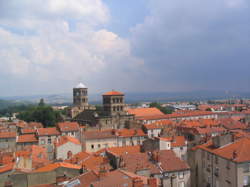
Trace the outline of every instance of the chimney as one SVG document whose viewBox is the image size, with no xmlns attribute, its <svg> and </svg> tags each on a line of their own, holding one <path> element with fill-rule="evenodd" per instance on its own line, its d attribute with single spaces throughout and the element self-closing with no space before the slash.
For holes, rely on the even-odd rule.
<svg viewBox="0 0 250 187">
<path fill-rule="evenodd" d="M 152 177 L 150 178 L 148 178 L 148 186 L 151 187 L 157 187 L 157 179 Z"/>
<path fill-rule="evenodd" d="M 143 187 L 143 182 L 140 178 L 136 177 L 137 178 L 133 178 L 133 187 Z"/>
<path fill-rule="evenodd" d="M 159 160 L 159 156 L 158 152 L 153 152 L 152 156 L 152 160 L 156 162 L 160 161 Z"/>
</svg>

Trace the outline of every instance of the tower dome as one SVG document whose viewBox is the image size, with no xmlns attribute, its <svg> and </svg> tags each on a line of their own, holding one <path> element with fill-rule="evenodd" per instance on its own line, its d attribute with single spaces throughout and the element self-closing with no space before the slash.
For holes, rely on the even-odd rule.
<svg viewBox="0 0 250 187">
<path fill-rule="evenodd" d="M 75 88 L 87 88 L 83 83 L 79 83 Z"/>
</svg>

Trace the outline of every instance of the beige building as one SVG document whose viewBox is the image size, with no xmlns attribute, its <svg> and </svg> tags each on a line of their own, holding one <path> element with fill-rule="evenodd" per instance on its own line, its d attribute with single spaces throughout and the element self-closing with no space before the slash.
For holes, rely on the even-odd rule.
<svg viewBox="0 0 250 187">
<path fill-rule="evenodd" d="M 16 132 L 0 132 L 0 150 L 10 151 L 14 151 L 16 148 Z"/>
<path fill-rule="evenodd" d="M 64 136 L 60 137 L 55 145 L 55 155 L 56 159 L 63 159 L 61 160 L 69 159 L 74 155 L 82 151 L 82 147 L 80 141 L 78 139 L 68 136 Z"/>
<path fill-rule="evenodd" d="M 213 138 L 213 140 L 205 144 L 198 146 L 190 153 L 189 162 L 192 169 L 192 175 L 191 179 L 193 187 L 246 187 L 250 186 L 250 138 L 244 138 L 234 141 L 229 133 L 228 135 L 221 136 Z"/>
<path fill-rule="evenodd" d="M 88 152 L 95 152 L 101 150 L 99 149 L 114 147 L 128 146 L 132 146 L 141 145 L 145 139 L 146 138 L 146 134 L 140 129 L 117 129 L 119 130 L 113 129 L 108 129 L 104 130 L 90 131 L 83 132 L 83 139 L 82 141 L 84 145 L 84 150 Z"/>
</svg>

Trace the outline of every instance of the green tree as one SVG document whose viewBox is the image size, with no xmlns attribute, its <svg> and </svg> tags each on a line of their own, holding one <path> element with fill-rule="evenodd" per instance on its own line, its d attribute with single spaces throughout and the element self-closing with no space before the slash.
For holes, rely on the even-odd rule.
<svg viewBox="0 0 250 187">
<path fill-rule="evenodd" d="M 150 107 L 155 107 L 159 109 L 159 110 L 165 114 L 170 114 L 174 112 L 174 108 L 170 106 L 164 107 L 162 107 L 160 103 L 156 102 L 152 102 L 151 104 L 150 102 Z"/>
<path fill-rule="evenodd" d="M 45 127 L 52 126 L 53 126 L 58 122 L 62 120 L 62 117 L 59 111 L 54 111 L 52 107 L 47 105 L 46 106 L 44 102 L 40 102 L 37 106 L 32 107 L 19 113 L 20 114 L 16 117 L 18 118 L 25 121 L 30 122 L 38 122 L 42 123 Z"/>
</svg>

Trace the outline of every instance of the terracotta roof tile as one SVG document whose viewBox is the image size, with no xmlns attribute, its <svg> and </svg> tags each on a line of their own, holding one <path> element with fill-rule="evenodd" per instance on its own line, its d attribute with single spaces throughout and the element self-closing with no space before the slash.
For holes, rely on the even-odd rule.
<svg viewBox="0 0 250 187">
<path fill-rule="evenodd" d="M 162 141 L 166 141 L 171 142 L 171 147 L 181 147 L 186 146 L 186 141 L 184 136 L 174 136 L 170 137 L 166 137 L 168 138 L 162 137 L 157 137 L 158 139 Z"/>
<path fill-rule="evenodd" d="M 158 151 L 151 153 L 142 153 L 128 154 L 122 155 L 122 160 L 124 163 L 123 167 L 122 165 L 121 167 L 128 171 L 133 172 L 135 172 L 139 170 L 148 169 L 150 170 L 151 174 L 156 174 L 161 173 L 161 169 L 162 169 L 167 172 L 185 170 L 189 169 L 189 167 L 186 162 L 177 157 L 176 157 L 175 153 L 171 150 L 160 150 L 162 151 Z M 158 166 L 159 161 L 161 163 L 161 168 Z"/>
<path fill-rule="evenodd" d="M 81 184 L 76 185 L 73 186 L 76 187 L 89 187 L 92 182 L 99 180 L 99 178 L 93 171 L 89 171 L 85 173 L 74 178 L 70 180 L 68 184 L 74 183 L 75 184 L 76 182 L 76 181 L 80 183 Z"/>
<path fill-rule="evenodd" d="M 28 127 L 33 128 L 43 128 L 43 127 L 42 123 L 38 122 L 29 122 L 27 125 Z"/>
<path fill-rule="evenodd" d="M 122 137 L 132 137 L 141 136 L 145 137 L 147 135 L 141 130 L 143 129 L 118 129 L 117 131 L 116 129 L 117 135 L 117 136 Z"/>
<path fill-rule="evenodd" d="M 0 166 L 0 173 L 4 173 L 12 170 L 14 166 L 14 163 L 12 163 L 2 166 Z"/>
<path fill-rule="evenodd" d="M 23 143 L 34 142 L 38 142 L 38 140 L 36 136 L 34 135 L 36 134 L 24 134 L 26 135 L 21 135 L 17 136 L 17 138 L 16 142 L 19 143 Z"/>
<path fill-rule="evenodd" d="M 161 116 L 165 114 L 161 112 L 158 108 L 153 107 L 151 108 L 138 108 L 132 109 L 132 108 L 127 110 L 128 113 L 131 114 L 135 115 L 136 118 L 141 117 L 156 116 Z"/>
<path fill-rule="evenodd" d="M 94 155 L 91 155 L 87 158 L 85 159 L 81 162 L 82 166 L 83 166 L 89 170 L 91 170 L 95 172 L 95 173 L 99 173 L 100 169 L 100 166 L 104 166 L 107 170 L 109 170 L 113 167 L 111 167 L 107 158 L 102 156 L 98 156 L 93 154 Z"/>
<path fill-rule="evenodd" d="M 249 150 L 250 144 L 250 138 L 246 137 L 245 137 L 233 142 L 228 144 L 221 147 L 217 148 L 214 147 L 212 141 L 210 141 L 205 144 L 197 146 L 198 149 L 203 149 L 210 152 L 214 154 L 233 161 L 234 162 L 249 162 L 250 160 L 250 148 Z"/>
<path fill-rule="evenodd" d="M 106 151 L 116 156 L 120 156 L 124 154 L 139 153 L 141 149 L 141 147 L 139 146 L 124 146 L 122 147 L 115 147 L 107 148 Z"/>
<path fill-rule="evenodd" d="M 48 136 L 49 135 L 50 136 L 55 135 L 56 136 L 60 135 L 60 132 L 54 127 L 50 128 L 38 128 L 37 131 L 37 135 L 40 136 Z"/>
<path fill-rule="evenodd" d="M 85 160 L 86 159 L 90 157 L 88 156 L 92 155 L 86 152 L 80 152 L 74 155 L 73 156 L 71 159 L 68 159 L 64 161 L 72 164 L 78 164 Z"/>
<path fill-rule="evenodd" d="M 62 122 L 57 124 L 59 129 L 60 129 L 61 132 L 77 131 L 79 131 L 80 127 L 79 129 L 79 124 L 76 122 Z"/>
<path fill-rule="evenodd" d="M 57 140 L 59 141 L 54 144 L 57 146 L 57 147 L 62 145 L 68 142 L 75 143 L 73 144 L 81 145 L 80 141 L 77 139 L 73 137 L 69 136 L 62 136 Z"/>
<path fill-rule="evenodd" d="M 162 129 L 167 127 L 171 125 L 174 125 L 174 122 L 169 120 L 160 120 L 162 121 L 157 121 L 153 123 L 144 125 L 145 128 L 149 130 L 154 129 Z"/>
<path fill-rule="evenodd" d="M 52 171 L 56 169 L 61 167 L 75 169 L 79 170 L 82 168 L 78 165 L 74 165 L 69 163 L 63 162 L 59 162 L 55 163 L 49 164 L 43 167 L 39 168 L 33 172 L 45 172 Z"/>
<path fill-rule="evenodd" d="M 115 91 L 111 91 L 104 93 L 103 96 L 107 96 L 116 95 L 125 95 L 121 92 Z"/>
<path fill-rule="evenodd" d="M 99 130 L 87 131 L 83 132 L 83 135 L 85 139 L 96 139 L 111 138 L 115 138 L 116 136 L 116 130 L 114 129 L 108 129 L 104 130 Z"/>
<path fill-rule="evenodd" d="M 16 132 L 0 132 L 0 138 L 16 138 Z"/>
</svg>

